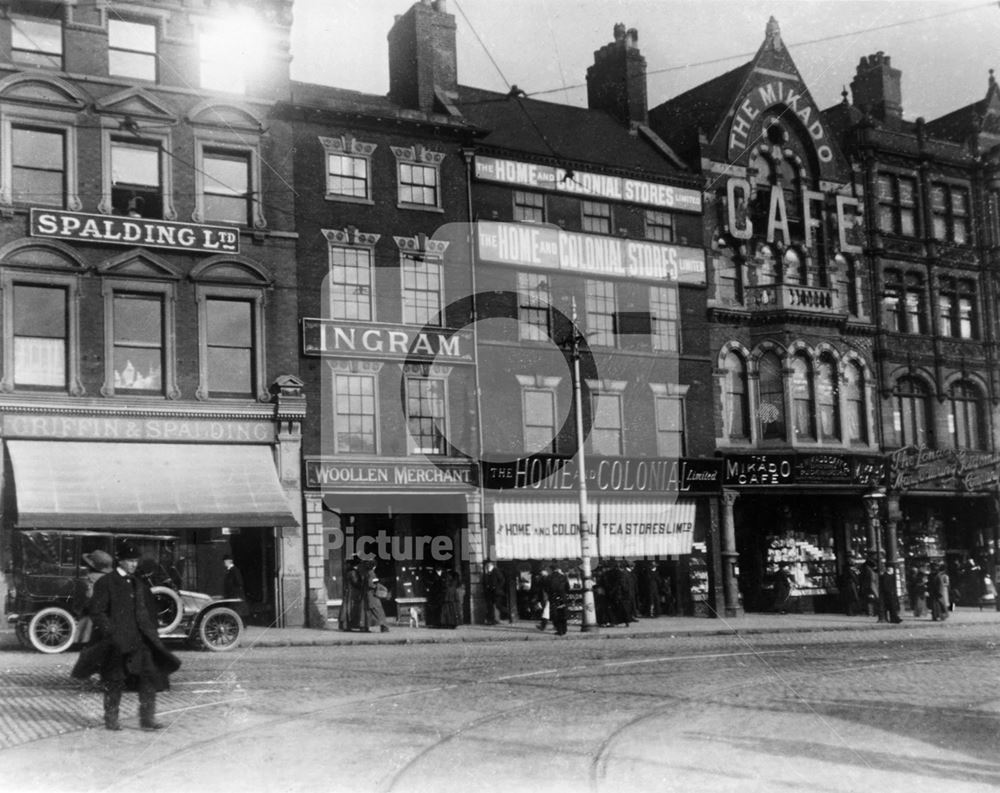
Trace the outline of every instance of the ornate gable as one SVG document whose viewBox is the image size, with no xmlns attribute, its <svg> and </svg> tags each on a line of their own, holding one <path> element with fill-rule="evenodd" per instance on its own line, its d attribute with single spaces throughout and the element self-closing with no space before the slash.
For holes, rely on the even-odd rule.
<svg viewBox="0 0 1000 793">
<path fill-rule="evenodd" d="M 128 116 L 134 119 L 153 120 L 172 125 L 177 123 L 178 117 L 159 101 L 142 89 L 132 88 L 117 92 L 102 98 L 96 104 L 97 111 L 104 114 Z"/>
<path fill-rule="evenodd" d="M 182 275 L 179 271 L 165 260 L 144 250 L 133 249 L 111 258 L 100 264 L 98 270 L 100 274 L 117 277 L 168 280 L 178 280 Z"/>
<path fill-rule="evenodd" d="M 73 85 L 57 77 L 45 77 L 36 75 L 16 74 L 0 80 L 0 101 L 75 111 L 83 110 L 86 104 L 84 97 Z"/>
<path fill-rule="evenodd" d="M 240 130 L 259 134 L 263 128 L 263 121 L 247 109 L 237 104 L 206 101 L 198 104 L 189 112 L 188 119 L 192 125 L 220 127 L 230 130 Z"/>
</svg>

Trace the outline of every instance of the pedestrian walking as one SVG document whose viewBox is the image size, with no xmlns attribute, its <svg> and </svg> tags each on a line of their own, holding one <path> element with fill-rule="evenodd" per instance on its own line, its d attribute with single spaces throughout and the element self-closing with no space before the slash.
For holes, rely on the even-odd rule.
<svg viewBox="0 0 1000 793">
<path fill-rule="evenodd" d="M 366 593 L 366 603 L 368 623 L 368 632 L 374 632 L 377 626 L 379 632 L 385 633 L 389 631 L 382 601 L 389 597 L 388 589 L 382 584 L 375 573 L 374 562 L 365 562 L 363 573 Z"/>
<path fill-rule="evenodd" d="M 233 609 L 244 619 L 250 613 L 246 601 L 246 596 L 242 574 L 230 555 L 225 555 L 222 560 L 226 570 L 223 581 L 223 594 L 225 599 L 236 599 L 240 601 Z"/>
<path fill-rule="evenodd" d="M 880 600 L 883 611 L 881 621 L 887 621 L 894 624 L 902 622 L 900 615 L 900 606 L 898 594 L 898 585 L 895 566 L 888 563 L 879 580 L 880 593 Z"/>
<path fill-rule="evenodd" d="M 535 611 L 539 617 L 539 622 L 536 628 L 541 631 L 545 630 L 547 626 L 550 614 L 548 595 L 547 579 L 550 571 L 547 567 L 542 567 L 532 580 L 532 601 Z"/>
<path fill-rule="evenodd" d="M 635 571 L 631 561 L 627 560 L 622 560 L 623 579 L 625 590 L 625 601 L 631 621 L 639 621 L 638 586 Z"/>
<path fill-rule="evenodd" d="M 605 575 L 605 583 L 609 613 L 609 624 L 613 626 L 624 623 L 627 628 L 632 621 L 631 610 L 628 599 L 627 585 L 623 566 L 610 562 Z"/>
<path fill-rule="evenodd" d="M 486 561 L 483 578 L 483 590 L 485 606 L 485 625 L 496 625 L 499 617 L 502 621 L 504 614 L 504 596 L 506 584 L 504 576 L 496 567 L 494 561 Z"/>
<path fill-rule="evenodd" d="M 570 587 L 568 579 L 558 564 L 553 564 L 550 569 L 550 574 L 547 580 L 547 594 L 551 620 L 557 636 L 561 636 L 567 634 L 567 629 Z"/>
<path fill-rule="evenodd" d="M 462 613 L 462 606 L 463 596 L 461 578 L 455 570 L 448 570 L 444 576 L 444 595 L 441 608 L 440 627 L 454 629 L 463 622 Z"/>
<path fill-rule="evenodd" d="M 920 618 L 924 616 L 927 610 L 927 603 L 929 595 L 929 578 L 927 570 L 923 568 L 918 568 L 913 579 L 911 591 L 910 593 L 914 617 Z"/>
<path fill-rule="evenodd" d="M 943 621 L 947 619 L 950 609 L 950 581 L 945 563 L 941 563 L 931 575 L 929 588 L 931 603 L 932 621 Z"/>
<path fill-rule="evenodd" d="M 849 616 L 856 616 L 862 609 L 860 589 L 860 582 L 858 574 L 852 565 L 848 563 L 845 567 L 842 575 L 841 586 L 841 591 L 845 613 Z"/>
<path fill-rule="evenodd" d="M 78 679 L 85 679 L 99 671 L 104 690 L 104 721 L 106 729 L 116 731 L 121 730 L 119 714 L 121 697 L 126 686 L 137 689 L 139 697 L 140 727 L 149 730 L 161 729 L 163 725 L 156 721 L 156 692 L 169 689 L 169 676 L 181 667 L 179 659 L 163 646 L 157 632 L 154 602 L 148 584 L 135 575 L 139 562 L 139 553 L 132 544 L 125 543 L 118 548 L 116 569 L 98 579 L 95 583 L 89 611 L 94 627 L 95 642 L 83 650 L 71 674 Z"/>
<path fill-rule="evenodd" d="M 782 614 L 787 614 L 791 600 L 791 595 L 794 584 L 793 576 L 789 568 L 787 563 L 783 562 L 779 565 L 774 584 L 774 603 L 773 610 Z"/>
<path fill-rule="evenodd" d="M 879 603 L 879 584 L 877 567 L 874 558 L 868 558 L 862 567 L 860 576 L 861 592 L 868 616 L 877 616 L 881 621 L 881 607 Z"/>
<path fill-rule="evenodd" d="M 368 621 L 367 580 L 359 556 L 355 555 L 348 561 L 348 568 L 344 582 L 342 600 L 338 621 L 338 626 L 341 631 L 349 631 L 353 630 L 368 631 Z"/>
<path fill-rule="evenodd" d="M 78 626 L 76 639 L 78 643 L 86 645 L 92 640 L 93 622 L 89 615 L 89 609 L 93 594 L 96 581 L 114 569 L 114 561 L 111 555 L 102 550 L 97 550 L 81 556 L 87 571 L 83 578 L 76 581 L 71 607 L 74 614 L 80 617 Z"/>
</svg>

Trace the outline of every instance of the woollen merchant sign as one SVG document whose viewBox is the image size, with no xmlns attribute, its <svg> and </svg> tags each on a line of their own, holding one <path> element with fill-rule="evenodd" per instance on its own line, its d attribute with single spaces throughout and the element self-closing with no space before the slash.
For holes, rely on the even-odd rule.
<svg viewBox="0 0 1000 793">
<path fill-rule="evenodd" d="M 239 229 L 234 226 L 215 226 L 174 222 L 154 219 L 80 213 L 32 208 L 30 214 L 30 236 L 98 243 L 164 248 L 205 253 L 225 253 L 234 254 L 239 252 Z"/>
</svg>

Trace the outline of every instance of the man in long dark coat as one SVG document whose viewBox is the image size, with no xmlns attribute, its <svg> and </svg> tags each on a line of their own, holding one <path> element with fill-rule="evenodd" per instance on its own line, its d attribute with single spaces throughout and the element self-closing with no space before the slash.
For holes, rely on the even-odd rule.
<svg viewBox="0 0 1000 793">
<path fill-rule="evenodd" d="M 120 731 L 119 710 L 122 693 L 127 683 L 137 687 L 140 705 L 140 727 L 150 730 L 160 729 L 164 726 L 156 721 L 156 692 L 169 688 L 169 675 L 180 667 L 180 660 L 165 648 L 158 636 L 154 602 L 149 586 L 142 578 L 135 575 L 139 560 L 138 550 L 126 543 L 118 548 L 116 569 L 103 576 L 95 583 L 89 611 L 94 628 L 95 643 L 82 652 L 72 672 L 72 676 L 85 679 L 95 671 L 99 671 L 104 688 L 104 719 L 107 730 Z"/>
<path fill-rule="evenodd" d="M 506 600 L 506 584 L 504 576 L 496 567 L 494 561 L 486 561 L 483 579 L 483 588 L 486 614 L 485 623 L 489 625 L 497 624 L 497 613 L 503 619 Z"/>
</svg>

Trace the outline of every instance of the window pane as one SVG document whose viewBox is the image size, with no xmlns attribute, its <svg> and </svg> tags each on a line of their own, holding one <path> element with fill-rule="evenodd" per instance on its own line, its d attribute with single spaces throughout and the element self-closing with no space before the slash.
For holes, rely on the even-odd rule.
<svg viewBox="0 0 1000 793">
<path fill-rule="evenodd" d="M 335 414 L 334 419 L 337 451 L 374 454 L 376 450 L 375 421 L 375 381 L 373 377 L 365 375 L 337 375 L 335 382 Z"/>
<path fill-rule="evenodd" d="M 785 401 L 781 362 L 775 354 L 767 353 L 761 359 L 759 365 L 759 381 L 760 399 L 759 416 L 762 437 L 766 439 L 784 439 L 786 434 L 785 425 Z"/>
<path fill-rule="evenodd" d="M 155 81 L 157 77 L 155 56 L 141 53 L 129 52 L 118 50 L 109 50 L 109 74 L 117 76 L 122 76 L 149 81 Z"/>
<path fill-rule="evenodd" d="M 234 195 L 244 195 L 248 192 L 249 184 L 248 164 L 246 156 L 238 154 L 206 153 L 203 162 L 203 168 L 206 181 L 206 190 L 213 192 Z"/>
<path fill-rule="evenodd" d="M 240 349 L 211 347 L 208 351 L 208 388 L 210 393 L 231 393 L 248 394 L 252 392 L 252 362 L 250 349 Z"/>
<path fill-rule="evenodd" d="M 46 68 L 62 69 L 62 38 L 62 26 L 59 21 L 35 19 L 12 18 L 11 33 L 12 38 L 13 60 L 18 63 Z"/>
<path fill-rule="evenodd" d="M 66 290 L 59 288 L 15 285 L 13 294 L 14 356 L 14 385 L 31 385 L 49 387 L 62 387 L 66 386 L 67 319 Z"/>
<path fill-rule="evenodd" d="M 156 391 L 162 391 L 161 369 L 162 365 L 162 298 L 132 295 L 116 295 L 114 301 L 114 388 Z"/>
<path fill-rule="evenodd" d="M 371 251 L 367 249 L 341 248 L 330 248 L 330 317 L 336 319 L 371 321 L 372 317 L 371 272 Z"/>
<path fill-rule="evenodd" d="M 156 53 L 156 29 L 154 25 L 115 19 L 108 19 L 108 26 L 109 46 L 116 49 L 122 49 L 147 53 Z"/>
<path fill-rule="evenodd" d="M 12 153 L 12 197 L 17 202 L 63 206 L 65 191 L 64 168 L 65 147 L 63 133 L 24 128 L 12 127 L 11 133 Z"/>
<path fill-rule="evenodd" d="M 162 391 L 161 374 L 161 354 L 159 350 L 124 346 L 116 346 L 114 360 L 114 385 L 116 389 L 128 389 L 158 391 Z"/>
<path fill-rule="evenodd" d="M 242 225 L 247 224 L 249 208 L 247 197 L 229 196 L 206 194 L 204 198 L 204 211 L 206 220 L 232 223 Z"/>
<path fill-rule="evenodd" d="M 158 149 L 148 146 L 130 145 L 113 141 L 111 153 L 112 181 L 118 183 L 156 187 L 160 186 L 159 155 Z"/>
<path fill-rule="evenodd" d="M 20 285 L 15 285 L 14 290 L 14 336 L 25 336 L 55 338 L 66 338 L 66 291 L 60 288 Z"/>
<path fill-rule="evenodd" d="M 208 343 L 213 346 L 250 347 L 252 339 L 251 304 L 245 301 L 209 299 L 207 303 L 207 335 Z"/>
</svg>

